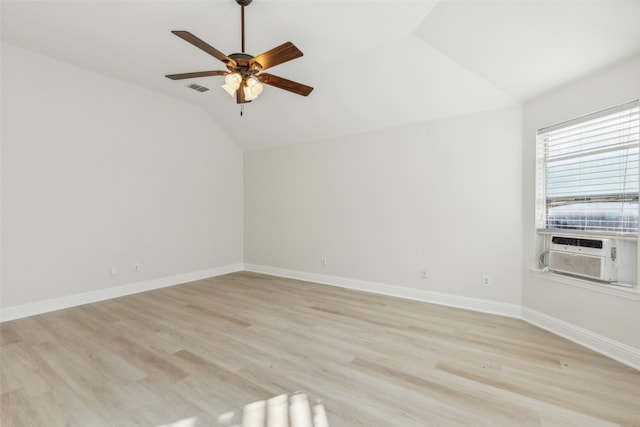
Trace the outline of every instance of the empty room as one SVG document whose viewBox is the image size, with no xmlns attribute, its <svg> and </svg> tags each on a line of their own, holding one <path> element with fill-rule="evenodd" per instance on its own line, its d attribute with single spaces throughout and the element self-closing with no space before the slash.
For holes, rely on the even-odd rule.
<svg viewBox="0 0 640 427">
<path fill-rule="evenodd" d="M 640 426 L 640 310 L 638 221 L 640 176 L 640 0 L 602 1 L 162 0 L 0 0 L 0 189 L 0 426 L 308 427 L 392 426 Z"/>
</svg>

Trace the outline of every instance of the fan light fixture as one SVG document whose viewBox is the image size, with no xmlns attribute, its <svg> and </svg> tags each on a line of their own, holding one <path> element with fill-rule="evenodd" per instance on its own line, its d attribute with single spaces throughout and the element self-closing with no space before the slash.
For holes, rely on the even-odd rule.
<svg viewBox="0 0 640 427">
<path fill-rule="evenodd" d="M 225 76 L 225 83 L 222 87 L 230 96 L 235 97 L 236 95 L 236 91 L 242 88 L 246 102 L 257 98 L 263 90 L 263 85 L 254 77 L 243 78 L 241 74 L 236 72 L 237 73 L 230 73 Z"/>
</svg>

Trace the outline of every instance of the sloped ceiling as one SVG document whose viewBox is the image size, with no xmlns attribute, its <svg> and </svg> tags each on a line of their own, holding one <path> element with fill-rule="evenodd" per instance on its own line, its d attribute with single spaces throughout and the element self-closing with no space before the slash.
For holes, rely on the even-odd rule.
<svg viewBox="0 0 640 427">
<path fill-rule="evenodd" d="M 269 69 L 271 73 L 313 86 L 316 90 L 307 98 L 267 86 L 259 99 L 247 105 L 241 118 L 239 106 L 221 88 L 221 76 L 172 82 L 164 74 L 225 68 L 220 62 L 170 33 L 171 30 L 187 30 L 227 54 L 240 51 L 240 8 L 234 0 L 164 1 L 143 0 L 75 1 L 1 1 L 2 41 L 199 105 L 245 150 L 319 139 L 471 113 L 515 105 L 612 64 L 640 54 L 640 1 L 364 1 L 255 0 L 246 10 L 246 51 L 255 55 L 290 40 L 304 52 L 304 57 Z M 193 82 L 213 89 L 202 94 L 184 87 Z"/>
</svg>

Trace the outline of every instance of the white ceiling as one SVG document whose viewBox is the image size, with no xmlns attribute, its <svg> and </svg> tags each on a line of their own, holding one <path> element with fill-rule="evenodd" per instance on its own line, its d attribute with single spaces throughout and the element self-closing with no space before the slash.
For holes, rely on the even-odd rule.
<svg viewBox="0 0 640 427">
<path fill-rule="evenodd" d="M 421 1 L 255 0 L 246 10 L 246 52 L 256 55 L 289 40 L 304 52 L 304 57 L 272 68 L 269 72 L 316 88 L 307 98 L 267 86 L 259 99 L 246 106 L 243 118 L 239 114 L 239 106 L 221 88 L 222 76 L 172 82 L 164 74 L 223 69 L 223 64 L 170 33 L 172 29 L 189 31 L 226 54 L 240 51 L 240 8 L 234 0 L 164 1 L 145 0 L 61 1 L 1 0 L 2 41 L 199 105 L 245 150 L 350 134 L 516 105 L 566 83 L 640 53 L 640 0 L 612 1 Z M 184 87 L 191 81 L 213 89 L 202 94 Z"/>
</svg>

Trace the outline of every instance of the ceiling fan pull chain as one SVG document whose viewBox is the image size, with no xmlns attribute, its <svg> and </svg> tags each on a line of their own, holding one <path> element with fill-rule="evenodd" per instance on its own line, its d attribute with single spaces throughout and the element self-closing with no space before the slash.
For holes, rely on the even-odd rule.
<svg viewBox="0 0 640 427">
<path fill-rule="evenodd" d="M 244 104 L 240 104 L 240 115 L 242 118 L 244 109 Z"/>
</svg>

